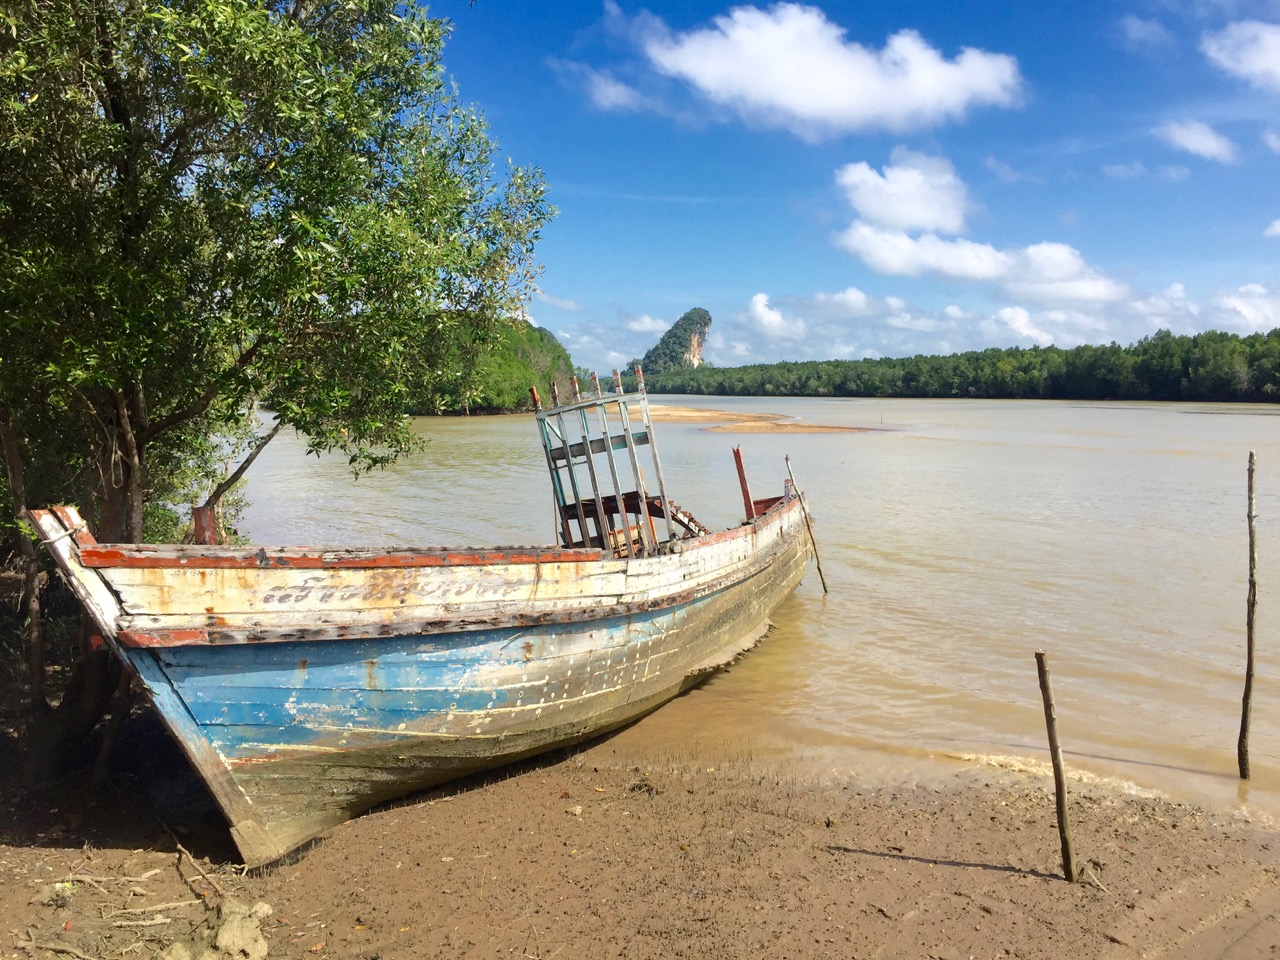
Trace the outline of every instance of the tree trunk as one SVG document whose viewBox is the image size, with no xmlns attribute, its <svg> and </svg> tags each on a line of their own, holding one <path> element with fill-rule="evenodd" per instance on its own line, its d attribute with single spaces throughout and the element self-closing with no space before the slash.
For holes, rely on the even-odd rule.
<svg viewBox="0 0 1280 960">
<path fill-rule="evenodd" d="M 107 650 L 92 650 L 88 641 L 89 628 L 82 613 L 81 652 L 56 708 L 51 710 L 47 707 L 32 725 L 21 772 L 23 783 L 33 785 L 64 770 L 102 717 L 119 682 L 121 666 Z M 98 494 L 98 523 L 96 535 L 107 543 L 127 540 L 126 515 L 130 485 L 129 468 L 119 448 L 119 431 L 110 426 L 115 418 L 110 407 L 103 403 L 96 408 L 88 405 L 87 410 L 102 425 L 99 441 L 91 447 L 92 460 L 84 483 L 90 515 L 94 512 L 92 490 L 96 486 Z"/>
<path fill-rule="evenodd" d="M 22 768 L 22 783 L 27 786 L 32 786 L 55 776 L 102 718 L 119 683 L 121 665 L 108 650 L 94 650 L 78 661 L 65 694 L 58 706 L 45 720 L 34 727 Z"/>
<path fill-rule="evenodd" d="M 135 435 L 129 402 L 122 389 L 116 389 L 115 400 L 118 433 L 123 440 L 123 452 L 125 460 L 127 479 L 126 488 L 125 519 L 128 542 L 143 543 L 144 496 L 145 478 L 143 445 Z"/>
<path fill-rule="evenodd" d="M 105 438 L 97 450 L 99 470 L 101 481 L 99 487 L 100 494 L 97 539 L 102 542 L 122 542 L 127 539 L 125 517 L 126 487 L 125 466 L 118 447 L 109 438 Z"/>
<path fill-rule="evenodd" d="M 96 458 L 96 448 L 90 445 L 89 452 L 81 477 L 82 487 L 80 509 L 81 518 L 85 521 L 88 530 L 93 536 L 98 537 L 98 525 L 97 504 L 99 500 L 99 492 L 100 484 L 96 482 L 98 478 Z"/>
<path fill-rule="evenodd" d="M 33 720 L 47 713 L 49 709 L 45 691 L 44 638 L 39 592 L 39 563 L 34 546 L 29 538 L 20 531 L 18 539 L 18 548 L 22 561 L 24 577 L 23 590 L 27 613 L 26 640 L 30 716 Z M 19 520 L 25 519 L 27 509 L 23 461 L 19 442 L 10 410 L 0 407 L 0 444 L 3 450 L 14 516 Z"/>
</svg>

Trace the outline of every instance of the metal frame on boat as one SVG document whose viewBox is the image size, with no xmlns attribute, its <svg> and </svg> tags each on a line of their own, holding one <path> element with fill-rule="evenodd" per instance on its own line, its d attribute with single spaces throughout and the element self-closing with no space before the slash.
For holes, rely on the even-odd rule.
<svg viewBox="0 0 1280 960">
<path fill-rule="evenodd" d="M 747 518 L 738 526 L 712 533 L 667 497 L 644 389 L 625 395 L 615 372 L 615 392 L 605 394 L 593 377 L 593 395 L 536 410 L 536 419 L 552 482 L 558 545 L 545 547 L 387 549 L 98 544 L 71 506 L 32 511 L 33 522 L 109 645 L 135 675 L 166 725 L 219 802 L 246 864 L 264 864 L 379 803 L 453 778 L 601 734 L 650 711 L 749 649 L 767 629 L 769 614 L 799 583 L 811 550 L 801 498 L 787 481 L 780 496 L 753 501 L 735 449 Z M 648 447 L 656 490 L 646 484 L 641 448 Z"/>
</svg>

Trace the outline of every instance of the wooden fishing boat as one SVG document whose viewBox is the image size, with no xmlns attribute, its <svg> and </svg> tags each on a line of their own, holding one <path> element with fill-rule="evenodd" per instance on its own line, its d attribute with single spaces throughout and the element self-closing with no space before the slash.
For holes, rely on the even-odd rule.
<svg viewBox="0 0 1280 960">
<path fill-rule="evenodd" d="M 667 497 L 644 390 L 625 395 L 615 374 L 615 392 L 604 394 L 593 376 L 594 395 L 536 411 L 536 420 L 552 482 L 559 544 L 543 547 L 389 549 L 99 544 L 70 506 L 32 512 L 32 520 L 113 651 L 123 660 L 219 803 L 246 864 L 269 863 L 329 828 L 385 801 L 462 775 L 598 735 L 650 711 L 751 647 L 767 628 L 770 612 L 798 585 L 812 549 L 803 500 L 787 481 L 780 496 L 753 501 L 736 451 L 746 519 L 737 527 L 712 533 Z M 657 489 L 647 487 L 641 459 L 651 466 Z"/>
</svg>

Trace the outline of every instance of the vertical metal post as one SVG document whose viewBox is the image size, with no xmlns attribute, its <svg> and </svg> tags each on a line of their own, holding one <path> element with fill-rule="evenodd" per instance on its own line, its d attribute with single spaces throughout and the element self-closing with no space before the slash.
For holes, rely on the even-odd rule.
<svg viewBox="0 0 1280 960">
<path fill-rule="evenodd" d="M 635 552 L 629 532 L 626 511 L 619 473 L 614 455 L 613 441 L 604 402 L 596 406 L 600 422 L 606 455 L 613 486 L 617 513 L 622 522 L 625 542 L 628 556 L 634 556 Z M 604 395 L 597 375 L 593 371 L 591 378 L 596 398 L 602 400 Z"/>
<path fill-rule="evenodd" d="M 572 545 L 572 534 L 563 510 L 564 500 L 564 493 L 560 476 L 552 458 L 550 433 L 536 387 L 531 387 L 530 391 L 552 485 L 553 509 L 560 528 L 559 536 L 563 546 L 568 547 Z"/>
<path fill-rule="evenodd" d="M 589 532 L 585 507 L 579 486 L 565 419 L 559 408 L 558 388 L 553 383 L 552 393 L 556 408 L 551 412 L 555 415 L 563 458 L 574 500 L 574 510 L 584 545 L 593 544 Z M 603 547 L 604 534 L 602 529 L 599 536 L 599 546 Z"/>
<path fill-rule="evenodd" d="M 672 517 L 673 509 L 667 494 L 657 446 L 652 430 L 646 390 L 641 366 L 637 364 L 635 368 L 642 418 L 651 452 L 658 484 L 660 500 L 662 505 L 669 541 L 675 541 L 676 533 Z"/>
<path fill-rule="evenodd" d="M 631 431 L 629 415 L 619 372 L 615 368 L 613 372 L 616 386 L 616 392 L 619 396 L 618 405 L 622 427 L 622 432 L 635 478 L 638 501 L 638 517 L 641 521 L 641 534 L 648 552 L 656 552 L 656 534 L 653 523 L 648 511 L 646 490 L 639 458 Z"/>
<path fill-rule="evenodd" d="M 612 535 L 613 529 L 603 502 L 594 457 L 589 421 L 586 410 L 580 407 L 578 411 L 579 415 L 579 424 L 582 438 L 583 452 L 591 485 L 602 549 L 612 546 Z M 581 397 L 576 376 L 572 381 L 575 403 L 581 403 Z"/>
</svg>

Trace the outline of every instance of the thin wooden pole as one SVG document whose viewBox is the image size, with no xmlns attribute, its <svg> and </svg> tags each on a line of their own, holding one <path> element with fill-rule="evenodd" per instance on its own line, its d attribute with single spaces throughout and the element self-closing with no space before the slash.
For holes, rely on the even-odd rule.
<svg viewBox="0 0 1280 960">
<path fill-rule="evenodd" d="M 1056 723 L 1056 713 L 1045 651 L 1036 651 L 1035 656 L 1043 702 L 1055 782 L 1056 806 L 1064 875 L 1067 881 L 1074 883 L 1077 879 L 1067 807 L 1065 774 Z"/>
<path fill-rule="evenodd" d="M 1256 580 L 1257 552 L 1255 522 L 1255 485 L 1256 451 L 1251 450 L 1248 459 L 1248 509 L 1247 513 L 1249 549 L 1248 591 L 1246 605 L 1246 644 L 1247 648 L 1245 682 L 1242 703 L 1242 716 L 1237 750 L 1240 778 L 1247 781 L 1250 777 L 1248 743 L 1255 658 L 1254 626 L 1257 595 Z"/>
<path fill-rule="evenodd" d="M 817 545 L 810 520 L 804 495 L 796 483 L 788 455 L 784 459 L 792 486 L 799 498 L 803 516 L 810 541 L 814 551 L 815 562 L 824 594 L 829 592 L 821 564 Z"/>
</svg>

